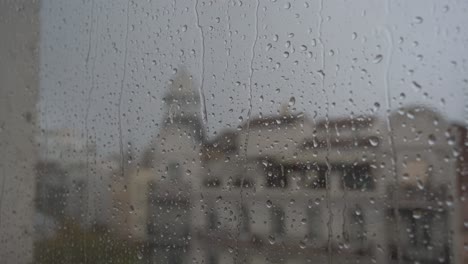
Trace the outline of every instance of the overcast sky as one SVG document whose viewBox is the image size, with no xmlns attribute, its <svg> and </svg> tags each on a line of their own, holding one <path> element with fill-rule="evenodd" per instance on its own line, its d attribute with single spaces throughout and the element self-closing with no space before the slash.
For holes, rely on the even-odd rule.
<svg viewBox="0 0 468 264">
<path fill-rule="evenodd" d="M 280 106 L 295 97 L 294 111 L 319 117 L 358 114 L 384 114 L 389 101 L 393 110 L 402 104 L 421 103 L 433 106 L 450 119 L 462 122 L 467 118 L 466 106 L 468 89 L 467 59 L 468 31 L 468 1 L 401 1 L 349 0 L 325 0 L 322 7 L 320 1 L 246 0 L 199 1 L 191 0 L 157 1 L 96 0 L 76 1 L 61 1 L 43 0 L 41 14 L 41 96 L 39 107 L 41 114 L 41 126 L 46 129 L 69 128 L 76 131 L 76 137 L 83 137 L 86 129 L 96 141 L 100 153 L 118 152 L 119 143 L 119 107 L 121 115 L 123 141 L 125 145 L 130 141 L 137 146 L 143 146 L 157 133 L 165 107 L 161 100 L 175 71 L 183 65 L 193 76 L 194 88 L 204 93 L 210 135 L 228 126 L 236 127 L 240 119 L 246 120 L 252 104 L 252 116 L 276 114 Z"/>
</svg>

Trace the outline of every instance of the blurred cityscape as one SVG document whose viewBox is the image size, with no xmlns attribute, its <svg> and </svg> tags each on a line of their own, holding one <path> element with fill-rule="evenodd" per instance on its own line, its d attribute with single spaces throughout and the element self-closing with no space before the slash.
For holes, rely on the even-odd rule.
<svg viewBox="0 0 468 264">
<path fill-rule="evenodd" d="M 110 144 L 120 145 L 120 152 L 104 158 L 98 156 L 97 138 L 78 132 L 76 126 L 45 130 L 39 123 L 38 97 L 40 93 L 39 54 L 40 25 L 39 18 L 40 1 L 0 1 L 0 82 L 0 263 L 208 263 L 468 263 L 468 135 L 466 125 L 451 121 L 430 105 L 406 105 L 381 115 L 353 115 L 317 118 L 296 110 L 293 98 L 287 98 L 275 115 L 250 115 L 235 128 L 227 127 L 212 138 L 206 130 L 199 91 L 194 86 L 190 73 L 180 69 L 171 81 L 164 98 L 164 120 L 143 150 L 130 145 L 123 148 L 121 139 L 111 137 Z M 372 53 L 374 65 L 384 61 L 384 56 Z M 424 18 L 417 16 L 412 24 L 421 24 Z M 73 49 L 51 37 L 65 49 Z M 416 47 L 420 43 L 400 40 Z M 282 10 L 289 10 L 292 5 L 288 2 Z M 172 37 L 166 37 L 172 42 L 183 41 Z M 91 32 L 86 66 L 91 47 Z M 129 30 L 127 2 L 127 36 Z M 421 84 L 412 82 L 418 90 Z M 454 59 L 450 67 L 458 65 Z M 404 65 L 403 70 L 414 71 Z M 325 76 L 323 66 L 319 74 Z M 417 59 L 424 60 L 418 52 Z M 441 10 L 448 12 L 448 5 Z"/>
<path fill-rule="evenodd" d="M 226 129 L 209 141 L 206 136 L 200 111 L 200 97 L 192 85 L 190 75 L 181 70 L 171 83 L 164 99 L 166 106 L 165 122 L 157 135 L 137 159 L 135 153 L 119 153 L 107 161 L 97 162 L 94 144 L 66 129 L 45 131 L 38 137 L 39 161 L 36 166 L 35 261 L 46 264 L 52 259 L 70 263 L 108 261 L 111 257 L 117 263 L 425 263 L 462 263 L 464 248 L 468 238 L 466 192 L 467 164 L 466 129 L 460 125 L 450 123 L 430 107 L 419 105 L 407 106 L 389 114 L 388 119 L 376 116 L 357 116 L 315 120 L 304 114 L 293 112 L 287 101 L 275 116 L 255 117 L 242 123 L 235 129 Z"/>
</svg>

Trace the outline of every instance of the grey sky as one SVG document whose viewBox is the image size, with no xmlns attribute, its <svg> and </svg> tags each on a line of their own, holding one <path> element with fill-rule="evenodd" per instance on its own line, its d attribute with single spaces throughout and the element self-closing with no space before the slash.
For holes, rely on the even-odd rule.
<svg viewBox="0 0 468 264">
<path fill-rule="evenodd" d="M 67 127 L 76 130 L 80 138 L 87 127 L 102 153 L 118 151 L 119 134 L 118 115 L 120 106 L 122 117 L 124 144 L 131 141 L 138 146 L 145 144 L 156 134 L 165 107 L 161 100 L 177 67 L 184 66 L 193 74 L 196 89 L 200 87 L 203 75 L 209 134 L 228 126 L 235 127 L 241 118 L 246 121 L 250 106 L 249 95 L 252 94 L 252 116 L 275 114 L 283 103 L 295 98 L 294 110 L 322 118 L 327 113 L 332 116 L 355 114 L 384 114 L 387 106 L 386 94 L 390 94 L 392 109 L 404 104 L 418 102 L 434 106 L 451 119 L 462 122 L 466 116 L 464 105 L 467 100 L 467 52 L 464 46 L 468 45 L 468 1 L 407 1 L 339 0 L 313 1 L 252 0 L 236 1 L 199 1 L 197 11 L 194 0 L 160 1 L 60 1 L 44 0 L 41 13 L 41 100 L 39 105 L 42 115 L 41 126 L 48 129 Z M 199 21 L 203 33 L 197 25 Z"/>
</svg>

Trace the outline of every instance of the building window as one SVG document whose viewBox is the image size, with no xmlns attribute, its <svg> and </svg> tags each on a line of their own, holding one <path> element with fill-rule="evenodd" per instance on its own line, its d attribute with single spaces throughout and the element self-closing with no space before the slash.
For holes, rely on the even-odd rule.
<svg viewBox="0 0 468 264">
<path fill-rule="evenodd" d="M 282 165 L 272 161 L 269 161 L 265 163 L 267 164 L 267 165 L 265 169 L 266 177 L 266 186 L 270 188 L 285 188 L 288 186 L 288 182 L 284 167 Z"/>
<path fill-rule="evenodd" d="M 179 179 L 181 176 L 181 169 L 179 163 L 175 162 L 170 162 L 167 168 L 167 172 L 168 172 L 169 179 Z"/>
<path fill-rule="evenodd" d="M 207 264 L 218 264 L 219 262 L 219 258 L 217 253 L 212 250 L 208 253 L 207 262 Z"/>
<path fill-rule="evenodd" d="M 409 245 L 413 248 L 426 248 L 431 245 L 432 241 L 432 220 L 433 213 L 423 209 L 400 209 L 400 216 L 402 220 L 403 232 L 405 232 L 405 240 L 409 241 Z"/>
<path fill-rule="evenodd" d="M 350 213 L 349 234 L 349 241 L 353 249 L 358 251 L 358 253 L 362 253 L 365 249 L 365 242 L 367 234 L 366 227 L 365 216 L 363 210 L 360 206 L 356 206 Z"/>
<path fill-rule="evenodd" d="M 240 177 L 236 177 L 236 178 L 233 182 L 233 186 L 236 187 L 241 187 L 241 184 L 243 188 L 249 188 L 254 186 L 254 184 L 253 180 L 247 177 L 242 178 L 242 176 L 238 176 Z"/>
<path fill-rule="evenodd" d="M 246 204 L 242 204 L 241 209 L 240 207 L 241 213 L 240 218 L 241 232 L 244 233 L 250 233 L 250 215 L 248 207 Z"/>
<path fill-rule="evenodd" d="M 346 189 L 357 190 L 373 190 L 375 186 L 374 178 L 372 177 L 371 172 L 370 166 L 366 164 L 367 165 L 354 165 L 344 166 L 342 171 L 343 175 L 343 179 L 342 183 Z"/>
<path fill-rule="evenodd" d="M 277 235 L 283 235 L 285 232 L 285 214 L 284 210 L 280 206 L 274 205 L 271 208 L 271 216 L 272 230 L 272 234 Z"/>
<path fill-rule="evenodd" d="M 326 179 L 325 170 L 320 167 L 316 166 L 311 168 L 312 167 L 304 168 L 306 169 L 300 171 L 300 177 L 298 183 L 299 186 L 306 189 L 308 188 L 311 189 L 325 189 L 327 184 Z"/>
<path fill-rule="evenodd" d="M 307 225 L 307 236 L 309 241 L 316 244 L 321 242 L 323 229 L 326 228 L 321 224 L 322 222 L 320 210 L 319 208 L 311 208 L 307 207 L 306 209 Z"/>
<path fill-rule="evenodd" d="M 203 185 L 206 187 L 217 187 L 221 185 L 221 183 L 220 179 L 216 178 L 207 178 L 209 179 L 205 179 Z"/>
<path fill-rule="evenodd" d="M 212 205 L 208 210 L 207 215 L 207 223 L 208 229 L 213 230 L 217 228 L 219 219 L 218 214 L 216 210 Z"/>
<path fill-rule="evenodd" d="M 411 161 L 406 163 L 403 169 L 403 173 L 401 183 L 403 187 L 410 188 L 410 189 L 415 187 L 420 186 L 424 187 L 426 184 L 428 176 L 428 170 L 427 172 L 428 167 L 426 163 L 422 161 Z"/>
</svg>

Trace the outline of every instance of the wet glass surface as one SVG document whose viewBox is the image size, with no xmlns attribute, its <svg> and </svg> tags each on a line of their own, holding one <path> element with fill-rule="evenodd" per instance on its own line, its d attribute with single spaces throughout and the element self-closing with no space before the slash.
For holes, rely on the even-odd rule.
<svg viewBox="0 0 468 264">
<path fill-rule="evenodd" d="M 0 263 L 446 263 L 468 263 L 468 207 L 466 202 L 468 181 L 468 74 L 467 70 L 468 4 L 462 1 L 382 1 L 235 0 L 113 1 L 94 0 L 72 1 L 17 1 L 0 1 L 0 243 Z"/>
</svg>

